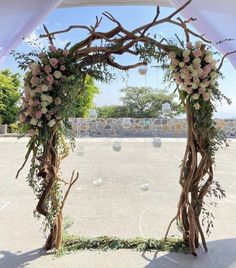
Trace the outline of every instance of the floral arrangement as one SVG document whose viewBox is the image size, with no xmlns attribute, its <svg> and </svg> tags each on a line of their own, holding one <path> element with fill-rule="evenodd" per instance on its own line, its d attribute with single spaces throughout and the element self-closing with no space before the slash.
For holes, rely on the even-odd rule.
<svg viewBox="0 0 236 268">
<path fill-rule="evenodd" d="M 68 87 L 75 81 L 75 70 L 72 69 L 73 65 L 68 50 L 57 49 L 55 46 L 51 45 L 48 51 L 40 52 L 36 60 L 31 61 L 28 65 L 29 71 L 26 73 L 24 81 L 24 94 L 22 100 L 22 109 L 20 115 L 20 122 L 24 124 L 26 130 L 30 136 L 32 136 L 39 132 L 48 128 L 52 128 L 61 121 L 63 112 L 64 114 L 73 101 L 72 96 L 75 94 L 71 94 L 72 89 L 70 88 L 70 94 L 67 93 Z"/>
<path fill-rule="evenodd" d="M 191 100 L 193 107 L 198 111 L 201 107 L 201 101 L 209 101 L 211 97 L 215 87 L 219 75 L 217 69 L 217 61 L 213 57 L 213 53 L 208 49 L 206 49 L 206 45 L 201 42 L 202 41 L 197 41 L 194 46 L 191 42 L 186 42 L 186 49 L 178 53 L 173 51 L 169 52 L 169 56 L 171 60 L 171 63 L 169 68 L 172 73 L 172 77 L 177 85 L 185 100 L 187 98 Z"/>
</svg>

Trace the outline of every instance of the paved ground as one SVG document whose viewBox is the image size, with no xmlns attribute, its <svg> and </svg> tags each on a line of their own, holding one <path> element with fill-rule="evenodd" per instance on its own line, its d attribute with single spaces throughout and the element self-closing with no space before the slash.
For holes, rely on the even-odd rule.
<svg viewBox="0 0 236 268">
<path fill-rule="evenodd" d="M 69 198 L 65 210 L 65 214 L 73 218 L 74 224 L 70 232 L 84 236 L 115 235 L 121 237 L 129 237 L 140 236 L 162 238 L 170 219 L 174 216 L 180 189 L 178 185 L 179 166 L 185 146 L 185 139 L 164 139 L 161 148 L 153 148 L 151 139 L 120 139 L 122 146 L 121 152 L 113 152 L 112 147 L 114 139 L 83 139 L 79 142 L 84 148 L 84 156 L 79 156 L 78 152 L 70 155 L 63 163 L 63 170 L 65 177 L 69 177 L 72 170 L 77 168 L 80 172 L 80 178 Z M 235 178 L 236 170 L 235 160 L 236 156 L 236 140 L 232 140 L 230 149 L 219 152 L 217 156 L 217 164 L 215 169 L 216 177 L 221 182 L 227 193 L 227 198 L 213 211 L 216 217 L 214 231 L 208 240 L 209 251 L 207 255 L 201 249 L 197 258 L 187 255 L 159 252 L 152 252 L 143 254 L 127 250 L 123 250 L 112 252 L 91 252 L 85 251 L 57 258 L 49 254 L 45 254 L 41 247 L 45 241 L 39 229 L 41 224 L 31 215 L 36 203 L 31 190 L 27 185 L 24 179 L 27 173 L 27 166 L 17 181 L 13 179 L 16 172 L 23 160 L 27 140 L 18 140 L 14 138 L 0 138 L 0 248 L 0 268 L 32 267 L 95 268 L 142 268 L 167 267 L 194 268 L 215 266 L 214 268 L 236 267 L 236 232 L 235 228 L 236 216 L 236 182 Z M 149 191 L 142 191 L 139 186 L 146 183 L 150 186 Z M 171 234 L 178 232 L 173 227 Z M 95 186 L 99 183 L 98 179 L 102 179 L 101 185 Z"/>
</svg>

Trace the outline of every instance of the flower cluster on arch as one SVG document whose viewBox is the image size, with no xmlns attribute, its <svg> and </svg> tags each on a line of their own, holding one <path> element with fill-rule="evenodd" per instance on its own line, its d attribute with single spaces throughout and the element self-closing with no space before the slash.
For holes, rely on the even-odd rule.
<svg viewBox="0 0 236 268">
<path fill-rule="evenodd" d="M 47 127 L 52 128 L 57 122 L 61 120 L 61 108 L 63 100 L 67 97 L 67 93 L 62 86 L 67 79 L 72 77 L 71 66 L 71 61 L 69 57 L 69 51 L 65 49 L 57 49 L 55 46 L 51 45 L 48 51 L 41 52 L 38 54 L 36 59 L 29 64 L 29 70 L 26 74 L 24 80 L 24 94 L 22 98 L 22 109 L 20 113 L 20 121 L 26 125 L 28 125 L 28 134 L 34 135 L 38 128 Z"/>
<path fill-rule="evenodd" d="M 217 70 L 217 61 L 213 57 L 213 53 L 209 50 L 206 47 L 201 41 L 198 41 L 193 44 L 189 42 L 186 43 L 186 49 L 178 53 L 174 51 L 169 52 L 169 57 L 171 61 L 169 69 L 170 69 L 172 77 L 176 83 L 180 91 L 185 98 L 189 98 L 193 103 L 193 107 L 198 111 L 201 107 L 201 101 L 209 101 L 214 90 L 219 74 Z"/>
</svg>

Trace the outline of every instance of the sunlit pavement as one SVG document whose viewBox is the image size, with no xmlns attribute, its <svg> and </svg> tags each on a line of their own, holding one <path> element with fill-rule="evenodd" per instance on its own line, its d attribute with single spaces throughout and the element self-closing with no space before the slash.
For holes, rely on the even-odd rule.
<svg viewBox="0 0 236 268">
<path fill-rule="evenodd" d="M 113 150 L 113 144 L 117 139 L 103 138 L 105 139 L 83 138 L 76 143 L 81 146 L 63 162 L 62 169 L 65 179 L 69 179 L 73 169 L 80 171 L 80 178 L 68 198 L 64 214 L 72 218 L 74 223 L 69 232 L 83 236 L 92 236 L 109 235 L 123 237 L 131 237 L 140 236 L 158 238 L 163 237 L 168 223 L 175 214 L 180 188 L 178 184 L 179 168 L 185 147 L 186 139 L 162 139 L 162 146 L 158 148 L 153 147 L 152 139 L 132 138 L 118 139 L 121 143 L 121 148 L 119 152 Z M 216 157 L 215 178 L 220 181 L 227 194 L 227 198 L 218 202 L 217 208 L 211 208 L 215 216 L 215 226 L 208 240 L 209 253 L 204 253 L 201 248 L 197 258 L 187 255 L 162 252 L 140 253 L 128 250 L 122 250 L 110 252 L 83 251 L 58 258 L 44 252 L 41 248 L 45 240 L 40 230 L 41 224 L 34 218 L 32 213 L 36 205 L 36 201 L 32 192 L 25 180 L 29 165 L 22 172 L 18 180 L 14 179 L 17 170 L 23 162 L 26 149 L 27 139 L 19 140 L 15 138 L 0 138 L 0 264 L 0 268 L 31 267 L 129 268 L 154 267 L 208 267 L 215 266 L 213 268 L 236 267 L 236 231 L 235 227 L 236 217 L 236 163 L 236 140 L 231 140 L 229 149 L 220 151 Z M 171 234 L 179 234 L 174 226 L 171 230 Z"/>
</svg>

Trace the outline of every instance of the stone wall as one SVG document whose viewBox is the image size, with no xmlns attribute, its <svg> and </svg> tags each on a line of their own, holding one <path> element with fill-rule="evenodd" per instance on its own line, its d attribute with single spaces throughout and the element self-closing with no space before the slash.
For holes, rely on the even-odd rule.
<svg viewBox="0 0 236 268">
<path fill-rule="evenodd" d="M 109 118 L 87 119 L 76 118 L 72 120 L 73 130 L 75 136 L 107 137 L 152 137 L 156 136 L 163 137 L 186 137 L 186 119 L 160 119 L 156 118 L 140 119 L 130 119 L 131 123 L 131 127 L 127 129 L 122 126 L 123 118 Z M 229 138 L 236 138 L 236 119 L 216 119 L 217 126 L 224 131 Z"/>
</svg>

